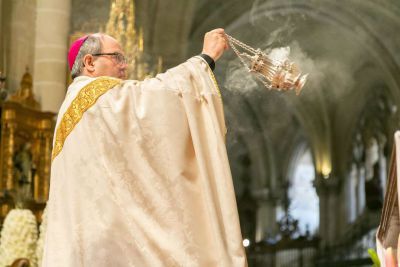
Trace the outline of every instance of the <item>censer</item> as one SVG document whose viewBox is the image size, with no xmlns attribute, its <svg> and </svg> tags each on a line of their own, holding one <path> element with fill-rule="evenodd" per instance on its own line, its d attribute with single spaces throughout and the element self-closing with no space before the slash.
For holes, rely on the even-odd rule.
<svg viewBox="0 0 400 267">
<path fill-rule="evenodd" d="M 306 82 L 308 74 L 302 74 L 298 66 L 287 58 L 281 60 L 275 59 L 266 54 L 259 49 L 255 49 L 249 46 L 227 34 L 226 35 L 230 46 L 248 71 L 256 75 L 257 78 L 269 89 L 281 90 L 286 91 L 291 90 L 295 90 L 297 96 L 298 95 Z M 240 47 L 249 53 L 239 51 L 235 45 Z M 250 62 L 246 64 L 246 60 Z"/>
</svg>

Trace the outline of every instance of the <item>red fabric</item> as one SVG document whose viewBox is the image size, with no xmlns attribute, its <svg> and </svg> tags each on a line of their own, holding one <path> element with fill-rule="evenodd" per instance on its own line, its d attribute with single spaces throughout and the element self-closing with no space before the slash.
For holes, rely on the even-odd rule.
<svg viewBox="0 0 400 267">
<path fill-rule="evenodd" d="M 68 57 L 69 69 L 72 70 L 73 65 L 75 61 L 81 47 L 88 37 L 88 35 L 87 35 L 85 36 L 84 36 L 75 41 L 71 46 L 68 53 Z"/>
</svg>

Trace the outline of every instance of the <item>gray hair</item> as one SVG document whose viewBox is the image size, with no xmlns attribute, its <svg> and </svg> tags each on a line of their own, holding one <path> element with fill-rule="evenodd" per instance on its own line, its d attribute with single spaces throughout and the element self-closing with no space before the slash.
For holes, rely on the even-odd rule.
<svg viewBox="0 0 400 267">
<path fill-rule="evenodd" d="M 73 79 L 81 75 L 84 67 L 84 63 L 83 60 L 84 56 L 88 54 L 92 54 L 101 53 L 102 47 L 100 36 L 92 35 L 90 35 L 85 41 L 81 47 L 76 58 L 72 68 L 71 73 L 72 79 Z"/>
</svg>

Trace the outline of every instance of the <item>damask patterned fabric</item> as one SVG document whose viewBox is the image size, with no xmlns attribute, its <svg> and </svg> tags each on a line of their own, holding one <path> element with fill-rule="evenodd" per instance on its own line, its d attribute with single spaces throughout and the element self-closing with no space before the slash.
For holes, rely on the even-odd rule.
<svg viewBox="0 0 400 267">
<path fill-rule="evenodd" d="M 177 67 L 144 82 L 115 80 L 104 77 L 97 78 L 77 77 L 69 88 L 66 98 L 60 110 L 56 128 L 55 148 L 59 151 L 53 154 L 48 212 L 48 223 L 44 250 L 43 267 L 70 266 L 116 266 L 180 266 L 231 267 L 247 265 L 243 247 L 233 186 L 224 140 L 226 132 L 221 98 L 214 77 L 206 62 L 199 57 L 194 57 Z M 99 86 L 103 86 L 101 90 L 94 90 Z"/>
</svg>

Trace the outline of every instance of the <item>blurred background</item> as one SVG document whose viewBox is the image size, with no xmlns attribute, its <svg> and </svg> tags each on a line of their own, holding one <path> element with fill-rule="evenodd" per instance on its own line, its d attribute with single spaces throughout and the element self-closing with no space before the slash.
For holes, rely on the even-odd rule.
<svg viewBox="0 0 400 267">
<path fill-rule="evenodd" d="M 270 91 L 245 70 L 231 48 L 216 64 L 215 75 L 221 90 L 228 130 L 226 142 L 237 200 L 242 232 L 250 266 L 298 267 L 309 266 L 372 266 L 366 249 L 375 247 L 375 236 L 382 208 L 395 131 L 400 128 L 399 106 L 400 102 L 400 2 L 396 0 L 229 0 L 0 0 L 0 104 L 1 108 L 0 173 L 0 221 L 2 225 L 0 244 L 0 266 L 7 266 L 18 258 L 29 258 L 32 267 L 40 263 L 40 241 L 39 227 L 48 194 L 50 158 L 55 119 L 70 80 L 67 65 L 67 49 L 74 40 L 85 34 L 101 31 L 111 34 L 121 42 L 131 63 L 130 79 L 143 79 L 174 66 L 201 52 L 203 36 L 208 31 L 221 26 L 232 36 L 249 45 L 267 52 L 274 48 L 290 47 L 290 59 L 296 62 L 304 73 L 309 73 L 308 80 L 299 97 L 293 92 Z M 10 242 L 16 247 L 24 247 L 29 240 L 32 244 L 19 252 L 8 247 Z M 22 227 L 29 227 L 30 238 L 19 233 Z M 25 215 L 13 215 L 12 211 L 26 211 Z"/>
</svg>

